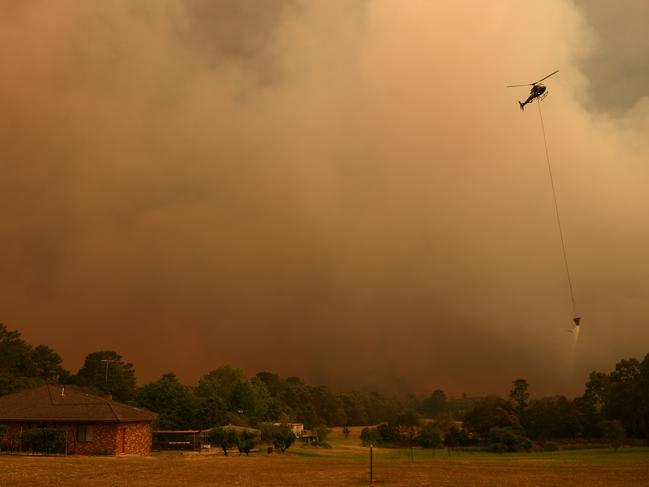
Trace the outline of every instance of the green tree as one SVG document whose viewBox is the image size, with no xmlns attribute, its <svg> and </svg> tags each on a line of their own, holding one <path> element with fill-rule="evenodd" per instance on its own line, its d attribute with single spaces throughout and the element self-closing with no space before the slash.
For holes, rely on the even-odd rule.
<svg viewBox="0 0 649 487">
<path fill-rule="evenodd" d="M 631 358 L 620 361 L 616 365 L 615 370 L 610 373 L 607 392 L 605 412 L 606 420 L 620 420 L 631 436 L 640 436 L 640 429 L 638 427 L 636 411 L 637 395 L 637 389 L 640 382 L 641 372 L 640 362 L 636 358 Z"/>
<path fill-rule="evenodd" d="M 454 425 L 452 425 L 448 431 L 446 431 L 444 438 L 444 444 L 448 450 L 450 456 L 452 449 L 456 447 L 460 444 L 461 440 L 461 430 Z"/>
<path fill-rule="evenodd" d="M 207 397 L 197 396 L 198 406 L 197 405 L 196 426 L 202 429 L 206 429 L 227 424 L 228 420 L 228 410 L 224 400 L 219 395 L 214 395 Z"/>
<path fill-rule="evenodd" d="M 360 438 L 363 446 L 371 446 L 371 445 L 375 446 L 383 444 L 383 439 L 380 433 L 377 428 L 364 427 L 361 431 Z"/>
<path fill-rule="evenodd" d="M 640 365 L 640 374 L 634 394 L 635 414 L 636 414 L 638 430 L 645 439 L 649 439 L 649 353 L 647 353 Z"/>
<path fill-rule="evenodd" d="M 524 379 L 517 379 L 513 381 L 513 387 L 509 394 L 510 401 L 512 402 L 515 410 L 519 415 L 519 417 L 523 415 L 527 407 L 528 402 L 530 395 L 528 391 L 528 382 Z"/>
<path fill-rule="evenodd" d="M 419 406 L 418 410 L 424 417 L 432 418 L 446 412 L 447 404 L 445 393 L 441 390 L 437 389 L 428 397 L 423 400 Z"/>
<path fill-rule="evenodd" d="M 253 424 L 259 421 L 276 419 L 273 416 L 277 413 L 274 402 L 270 395 L 264 382 L 255 377 L 251 381 L 247 381 L 239 383 L 234 390 L 230 403 L 231 409 L 239 414 L 245 415 Z"/>
<path fill-rule="evenodd" d="M 61 365 L 61 357 L 49 347 L 41 345 L 34 348 L 22 339 L 18 331 L 8 330 L 4 325 L 0 323 L 0 395 L 6 394 L 38 386 L 46 382 L 55 382 L 59 381 L 64 383 L 69 380 L 69 374 Z"/>
<path fill-rule="evenodd" d="M 351 392 L 349 393 L 343 393 L 339 395 L 348 425 L 352 425 L 359 426 L 369 424 L 369 419 L 365 402 L 362 394 L 358 392 Z"/>
<path fill-rule="evenodd" d="M 0 322 L 0 370 L 12 375 L 28 377 L 33 377 L 37 375 L 32 359 L 32 347 L 24 341 L 18 331 L 9 330 Z"/>
<path fill-rule="evenodd" d="M 601 423 L 600 427 L 605 436 L 608 440 L 612 448 L 616 451 L 624 444 L 625 436 L 625 430 L 621 422 L 617 420 L 608 420 Z"/>
<path fill-rule="evenodd" d="M 405 443 L 409 446 L 413 446 L 414 440 L 418 433 L 421 420 L 419 414 L 413 410 L 406 410 L 394 416 L 388 423 L 391 429 L 397 433 L 398 437 L 398 442 Z"/>
<path fill-rule="evenodd" d="M 511 428 L 509 427 L 502 428 L 496 427 L 492 427 L 489 433 L 489 443 L 487 449 L 490 451 L 500 453 L 525 451 L 529 452 L 532 448 L 532 442 L 528 439 Z"/>
<path fill-rule="evenodd" d="M 134 367 L 131 363 L 124 362 L 122 356 L 113 351 L 100 351 L 88 354 L 85 359 L 83 365 L 72 380 L 78 385 L 107 393 L 111 393 L 114 399 L 119 401 L 126 402 L 130 401 L 134 396 L 136 387 L 136 383 Z"/>
<path fill-rule="evenodd" d="M 510 404 L 505 400 L 497 396 L 487 396 L 479 401 L 464 417 L 464 427 L 476 433 L 480 439 L 487 439 L 491 428 L 496 427 L 510 427 L 516 431 L 523 431 L 518 418 L 511 409 Z"/>
<path fill-rule="evenodd" d="M 294 443 L 296 438 L 292 430 L 285 425 L 275 426 L 272 432 L 272 438 L 273 446 L 281 453 L 283 453 Z"/>
<path fill-rule="evenodd" d="M 422 425 L 418 436 L 416 440 L 419 445 L 424 448 L 437 448 L 441 446 L 444 436 L 443 432 L 439 425 L 433 422 L 427 422 Z"/>
<path fill-rule="evenodd" d="M 322 424 L 317 426 L 312 430 L 317 437 L 317 441 L 320 445 L 321 444 L 325 443 L 328 436 L 330 432 L 329 428 L 326 425 Z"/>
<path fill-rule="evenodd" d="M 250 452 L 256 445 L 257 435 L 251 431 L 245 431 L 245 430 L 238 434 L 237 442 L 238 448 L 240 453 L 244 453 L 247 457 Z"/>
<path fill-rule="evenodd" d="M 265 371 L 256 373 L 256 378 L 265 384 L 269 393 L 273 397 L 277 397 L 281 393 L 285 386 L 284 382 L 278 374 Z"/>
<path fill-rule="evenodd" d="M 614 370 L 608 374 L 597 372 L 592 372 L 586 385 L 586 392 L 584 396 L 605 420 L 617 420 L 621 422 L 629 436 L 649 438 L 649 367 L 649 360 L 647 357 L 641 362 L 634 358 L 624 359 L 617 363 Z"/>
<path fill-rule="evenodd" d="M 50 348 L 44 345 L 39 345 L 31 351 L 31 359 L 36 376 L 48 382 L 59 382 L 66 383 L 69 379 L 69 374 L 62 366 L 62 359 L 59 354 Z"/>
<path fill-rule="evenodd" d="M 238 445 L 238 437 L 237 432 L 229 428 L 218 427 L 213 429 L 208 433 L 208 438 L 211 444 L 217 445 L 221 447 L 226 457 L 228 454 L 228 449 Z"/>
<path fill-rule="evenodd" d="M 197 399 L 191 388 L 181 384 L 173 373 L 167 373 L 159 379 L 141 387 L 136 392 L 136 402 L 139 407 L 143 407 L 160 414 L 155 426 L 159 429 L 190 429 L 196 426 L 196 416 L 198 405 Z"/>
<path fill-rule="evenodd" d="M 247 383 L 247 379 L 242 369 L 234 368 L 229 365 L 225 365 L 211 371 L 199 379 L 197 390 L 197 395 L 204 397 L 212 397 L 217 396 L 222 398 L 229 410 L 235 410 L 237 406 L 235 396 L 237 392 L 243 385 Z"/>
</svg>

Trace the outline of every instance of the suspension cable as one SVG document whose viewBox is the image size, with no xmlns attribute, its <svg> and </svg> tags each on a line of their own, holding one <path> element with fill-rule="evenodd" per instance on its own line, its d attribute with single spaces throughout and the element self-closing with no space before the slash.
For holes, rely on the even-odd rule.
<svg viewBox="0 0 649 487">
<path fill-rule="evenodd" d="M 554 202 L 556 217 L 560 238 L 565 268 L 568 284 L 573 312 L 573 316 L 577 318 L 575 300 L 573 286 L 568 261 L 563 230 L 561 222 L 559 209 L 556 192 L 553 175 L 551 167 L 550 159 L 547 141 L 541 109 L 541 103 L 537 98 L 537 102 L 539 113 L 542 131 L 545 149 L 546 158 Z"/>
</svg>

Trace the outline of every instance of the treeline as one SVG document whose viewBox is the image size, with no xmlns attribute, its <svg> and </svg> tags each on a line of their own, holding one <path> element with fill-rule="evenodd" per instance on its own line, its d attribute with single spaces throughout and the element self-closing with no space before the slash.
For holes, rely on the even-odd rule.
<svg viewBox="0 0 649 487">
<path fill-rule="evenodd" d="M 592 372 L 585 386 L 584 395 L 571 399 L 561 396 L 530 399 L 529 386 L 525 379 L 516 379 L 507 399 L 495 395 L 473 400 L 464 413 L 458 416 L 463 421 L 454 421 L 449 412 L 451 403 L 446 402 L 446 410 L 423 419 L 416 411 L 403 412 L 392 417 L 378 426 L 364 429 L 360 437 L 364 444 L 391 446 L 416 445 L 435 448 L 444 445 L 448 447 L 481 445 L 492 451 L 500 452 L 529 451 L 535 444 L 541 448 L 554 449 L 558 446 L 551 440 L 588 441 L 604 438 L 615 448 L 622 445 L 626 437 L 649 440 L 649 353 L 642 361 L 632 358 L 619 361 L 611 373 Z M 421 402 L 420 407 L 425 404 L 443 404 L 435 394 Z"/>
<path fill-rule="evenodd" d="M 61 357 L 53 350 L 42 345 L 34 348 L 22 339 L 19 332 L 9 330 L 0 323 L 0 395 L 36 386 L 48 382 L 77 385 L 95 393 L 111 393 L 114 399 L 157 412 L 160 416 L 156 426 L 161 429 L 204 429 L 231 423 L 244 426 L 255 426 L 263 422 L 301 422 L 308 428 L 324 425 L 364 425 L 382 422 L 404 410 L 422 407 L 424 411 L 442 407 L 434 401 L 446 402 L 443 392 L 437 391 L 434 400 L 421 401 L 414 396 L 404 398 L 371 392 L 354 392 L 336 393 L 327 387 L 307 385 L 298 377 L 283 378 L 273 372 L 260 372 L 250 378 L 240 369 L 227 365 L 213 370 L 201 377 L 194 388 L 181 383 L 173 373 L 165 374 L 159 379 L 137 388 L 134 366 L 114 351 L 98 351 L 87 355 L 81 368 L 74 374 L 63 369 Z"/>
<path fill-rule="evenodd" d="M 111 392 L 114 399 L 148 409 L 160 414 L 156 427 L 160 429 L 206 429 L 228 424 L 254 427 L 265 422 L 301 422 L 309 429 L 320 425 L 333 426 L 380 425 L 364 433 L 366 442 L 390 444 L 419 444 L 423 446 L 474 444 L 478 442 L 492 444 L 496 450 L 526 449 L 529 439 L 543 443 L 553 439 L 572 439 L 587 440 L 605 436 L 649 439 L 649 354 L 641 361 L 632 358 L 620 361 L 611 373 L 591 372 L 582 396 L 572 399 L 562 396 L 530 399 L 528 383 L 523 379 L 515 380 L 508 398 L 498 397 L 448 399 L 443 391 L 437 390 L 423 397 L 386 395 L 375 392 L 335 392 L 325 386 L 311 386 L 296 377 L 283 378 L 273 372 L 260 372 L 250 378 L 241 370 L 228 365 L 214 369 L 200 378 L 195 388 L 182 384 L 172 372 L 137 388 L 134 366 L 113 351 L 90 352 L 76 375 L 64 370 L 60 356 L 47 346 L 33 347 L 22 340 L 19 333 L 0 324 L 0 395 L 50 382 L 78 385 L 96 393 Z"/>
</svg>

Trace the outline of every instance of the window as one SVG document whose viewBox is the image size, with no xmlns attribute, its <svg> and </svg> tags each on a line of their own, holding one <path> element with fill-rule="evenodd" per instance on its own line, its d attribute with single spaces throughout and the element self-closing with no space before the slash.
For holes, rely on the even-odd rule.
<svg viewBox="0 0 649 487">
<path fill-rule="evenodd" d="M 93 425 L 85 424 L 78 424 L 77 427 L 77 442 L 89 442 L 93 440 L 93 434 L 94 430 Z"/>
</svg>

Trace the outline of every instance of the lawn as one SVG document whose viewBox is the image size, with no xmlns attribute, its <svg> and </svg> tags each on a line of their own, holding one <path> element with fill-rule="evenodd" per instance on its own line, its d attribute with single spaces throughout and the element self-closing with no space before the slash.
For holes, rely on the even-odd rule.
<svg viewBox="0 0 649 487">
<path fill-rule="evenodd" d="M 236 455 L 156 454 L 148 458 L 132 457 L 54 457 L 0 456 L 0 487 L 52 486 L 178 486 L 189 487 L 212 486 L 290 486 L 312 485 L 331 486 L 362 485 L 368 483 L 369 450 L 359 445 L 357 430 L 346 440 L 338 430 L 330 436 L 333 449 L 325 449 L 295 445 L 284 455 L 259 453 L 248 457 Z M 403 486 L 576 486 L 582 487 L 649 485 L 649 448 L 625 448 L 617 452 L 607 449 L 562 451 L 543 453 L 501 455 L 478 452 L 474 453 L 454 452 L 449 456 L 446 451 L 414 450 L 414 462 L 409 450 L 374 449 L 374 474 L 378 485 Z"/>
</svg>

